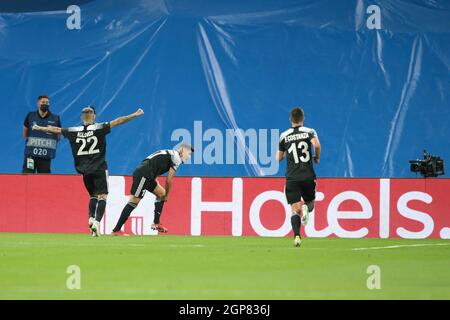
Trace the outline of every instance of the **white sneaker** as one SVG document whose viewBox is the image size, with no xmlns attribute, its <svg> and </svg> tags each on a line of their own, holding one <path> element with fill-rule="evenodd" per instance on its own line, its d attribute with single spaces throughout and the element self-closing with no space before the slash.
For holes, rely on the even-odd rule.
<svg viewBox="0 0 450 320">
<path fill-rule="evenodd" d="M 99 237 L 100 233 L 99 232 L 99 222 L 95 220 L 94 221 L 91 227 L 92 235 L 94 237 Z"/>
<path fill-rule="evenodd" d="M 302 212 L 301 224 L 302 223 L 305 227 L 308 223 L 309 219 L 309 212 L 308 208 L 306 204 L 303 204 L 301 208 Z"/>
<path fill-rule="evenodd" d="M 296 236 L 294 240 L 294 246 L 296 247 L 300 247 L 301 243 L 301 238 L 300 236 Z"/>
<path fill-rule="evenodd" d="M 95 220 L 93 217 L 90 217 L 89 220 L 89 228 L 91 228 Z"/>
</svg>

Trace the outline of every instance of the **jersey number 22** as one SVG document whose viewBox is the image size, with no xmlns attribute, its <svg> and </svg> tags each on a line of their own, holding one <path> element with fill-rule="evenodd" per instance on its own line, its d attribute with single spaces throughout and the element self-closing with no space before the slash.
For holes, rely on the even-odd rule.
<svg viewBox="0 0 450 320">
<path fill-rule="evenodd" d="M 93 136 L 86 139 L 84 138 L 77 138 L 76 141 L 77 144 L 81 142 L 81 145 L 77 153 L 77 155 L 81 156 L 82 155 L 90 155 L 95 154 L 100 152 L 100 150 L 96 149 L 97 143 L 98 145 L 98 140 L 96 136 Z M 87 146 L 92 140 L 92 143 L 89 148 L 88 150 L 85 150 Z"/>
</svg>

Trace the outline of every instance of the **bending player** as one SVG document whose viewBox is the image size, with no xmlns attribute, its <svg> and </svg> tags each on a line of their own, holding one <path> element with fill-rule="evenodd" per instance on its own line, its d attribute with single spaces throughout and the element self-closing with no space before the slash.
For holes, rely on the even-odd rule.
<svg viewBox="0 0 450 320">
<path fill-rule="evenodd" d="M 133 173 L 133 181 L 131 189 L 131 195 L 127 204 L 124 208 L 118 221 L 113 231 L 112 235 L 128 235 L 120 230 L 139 203 L 147 190 L 156 195 L 154 222 L 151 229 L 157 230 L 162 233 L 168 232 L 167 228 L 163 227 L 160 223 L 160 218 L 165 201 L 167 201 L 172 185 L 172 180 L 178 167 L 184 162 L 188 160 L 194 150 L 190 145 L 184 144 L 177 150 L 160 150 L 153 153 L 143 160 Z M 168 172 L 164 188 L 156 181 L 157 177 Z"/>
<path fill-rule="evenodd" d="M 315 182 L 316 177 L 312 161 L 317 164 L 319 163 L 321 150 L 319 139 L 315 130 L 303 126 L 304 118 L 304 111 L 300 108 L 296 107 L 291 110 L 290 114 L 291 128 L 285 131 L 280 135 L 279 150 L 277 153 L 277 160 L 281 161 L 287 156 L 286 178 L 285 193 L 288 202 L 291 206 L 292 210 L 291 222 L 294 233 L 294 245 L 298 247 L 301 243 L 300 228 L 301 223 L 307 225 L 309 218 L 309 213 L 313 211 L 314 207 L 316 180 Z M 314 158 L 312 152 L 312 145 L 314 148 Z M 304 202 L 302 206 L 301 202 L 302 197 Z M 300 220 L 300 212 L 302 212 L 302 216 Z"/>
<path fill-rule="evenodd" d="M 90 195 L 89 208 L 89 226 L 93 236 L 99 236 L 99 224 L 105 212 L 108 189 L 108 180 L 107 164 L 105 159 L 106 151 L 106 136 L 112 128 L 125 123 L 145 113 L 140 108 L 134 113 L 127 116 L 120 117 L 110 122 L 96 123 L 96 115 L 95 108 L 91 106 L 87 106 L 82 111 L 81 118 L 83 125 L 78 127 L 62 128 L 50 126 L 47 127 L 33 126 L 33 130 L 55 133 L 60 133 L 69 140 L 71 146 L 77 172 L 82 174 L 85 186 Z"/>
</svg>

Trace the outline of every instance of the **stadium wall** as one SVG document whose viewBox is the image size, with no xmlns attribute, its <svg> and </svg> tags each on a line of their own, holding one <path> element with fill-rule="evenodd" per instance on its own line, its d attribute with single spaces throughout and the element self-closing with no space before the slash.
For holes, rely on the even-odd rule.
<svg viewBox="0 0 450 320">
<path fill-rule="evenodd" d="M 450 189 L 450 179 L 386 179 L 364 178 L 323 178 L 318 180 L 316 208 L 304 233 L 309 237 L 331 237 L 354 238 L 370 237 L 381 238 L 435 238 L 450 239 L 450 199 L 447 194 Z M 170 234 L 185 235 L 203 235 L 264 236 L 282 237 L 291 235 L 290 211 L 283 194 L 284 178 L 264 178 L 176 177 L 170 197 L 165 207 L 162 222 L 169 228 Z M 87 208 L 88 198 L 80 175 L 0 175 L 0 193 L 2 197 L 0 204 L 0 232 L 83 233 L 87 233 L 88 212 Z M 128 176 L 111 176 L 109 180 L 110 192 L 105 216 L 101 226 L 102 233 L 110 233 L 129 195 L 132 179 Z M 156 234 L 150 228 L 153 218 L 153 195 L 148 192 L 125 226 L 125 231 L 136 235 L 147 235 Z M 159 182 L 164 183 L 164 177 Z"/>
<path fill-rule="evenodd" d="M 4 116 L 0 120 L 3 141 L 0 173 L 17 173 L 21 171 L 25 141 L 22 137 L 22 124 L 27 112 L 36 110 L 36 97 L 41 94 L 49 94 L 51 111 L 60 115 L 63 127 L 80 124 L 80 109 L 89 103 L 97 107 L 98 121 L 107 121 L 135 111 L 140 105 L 146 111 L 144 116 L 112 131 L 108 138 L 108 163 L 110 172 L 119 175 L 130 174 L 140 161 L 153 151 L 186 142 L 194 144 L 196 151 L 190 165 L 177 173 L 186 176 L 271 176 L 283 174 L 285 164 L 275 160 L 279 134 L 289 126 L 288 111 L 295 105 L 304 106 L 306 114 L 305 125 L 317 129 L 323 148 L 321 164 L 316 168 L 319 176 L 338 177 L 413 177 L 407 161 L 421 156 L 424 149 L 450 160 L 448 138 L 450 134 L 450 0 L 348 0 L 245 0 L 151 0 L 129 1 L 92 0 L 74 1 L 1 0 L 0 5 L 0 94 Z M 56 158 L 52 164 L 52 173 L 75 174 L 69 143 L 64 138 L 58 145 Z"/>
</svg>

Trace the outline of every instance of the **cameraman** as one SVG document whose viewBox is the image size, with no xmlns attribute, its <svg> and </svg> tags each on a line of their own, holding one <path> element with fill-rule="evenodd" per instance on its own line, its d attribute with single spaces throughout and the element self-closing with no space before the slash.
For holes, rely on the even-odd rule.
<svg viewBox="0 0 450 320">
<path fill-rule="evenodd" d="M 34 130 L 32 130 L 33 125 L 37 125 L 45 127 L 49 125 L 52 126 L 61 127 L 60 117 L 58 115 L 54 114 L 49 111 L 49 100 L 48 96 L 43 95 L 38 97 L 37 107 L 38 106 L 37 111 L 29 112 L 24 120 L 23 134 L 26 141 L 25 154 L 22 173 L 51 173 L 51 160 L 55 157 L 57 144 L 60 138 L 59 134 L 48 133 Z"/>
</svg>

